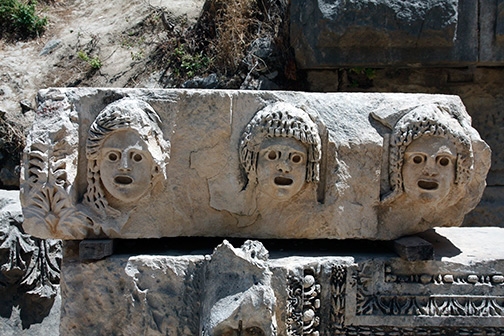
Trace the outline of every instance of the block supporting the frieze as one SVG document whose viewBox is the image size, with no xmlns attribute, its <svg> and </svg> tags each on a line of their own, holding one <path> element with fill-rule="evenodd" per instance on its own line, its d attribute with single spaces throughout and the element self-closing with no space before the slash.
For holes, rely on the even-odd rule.
<svg viewBox="0 0 504 336">
<path fill-rule="evenodd" d="M 415 334 L 444 335 L 448 332 L 454 335 L 497 335 L 504 332 L 504 228 L 438 228 L 422 235 L 434 248 L 435 260 L 407 261 L 391 253 L 386 244 L 363 245 L 358 242 L 336 245 L 327 241 L 309 242 L 296 241 L 297 252 L 291 243 L 275 241 L 245 241 L 241 246 L 224 241 L 213 249 L 211 243 L 200 240 L 199 253 L 187 248 L 169 249 L 169 240 L 156 252 L 148 242 L 151 254 L 117 254 L 96 262 L 80 262 L 75 242 L 66 242 L 62 270 L 62 308 L 61 333 L 67 335 L 91 334 L 98 329 L 105 334 L 118 333 L 126 335 L 148 334 L 153 335 L 227 335 L 231 333 L 258 335 L 296 335 Z M 300 253 L 298 248 L 309 248 L 310 254 Z M 483 242 L 475 246 L 474 241 Z"/>
</svg>

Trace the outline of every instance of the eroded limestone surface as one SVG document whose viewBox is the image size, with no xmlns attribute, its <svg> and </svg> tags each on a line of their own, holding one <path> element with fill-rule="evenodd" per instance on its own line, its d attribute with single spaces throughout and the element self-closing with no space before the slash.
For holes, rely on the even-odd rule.
<svg viewBox="0 0 504 336">
<path fill-rule="evenodd" d="M 201 90 L 85 89 L 43 89 L 39 96 L 39 118 L 27 139 L 22 176 L 22 198 L 26 232 L 42 238 L 78 239 L 100 237 L 123 238 L 150 238 L 184 236 L 207 236 L 261 238 L 337 238 L 392 239 L 438 226 L 457 226 L 481 198 L 490 162 L 490 150 L 471 126 L 471 120 L 459 98 L 454 96 L 410 94 L 338 94 Z"/>
<path fill-rule="evenodd" d="M 434 246 L 435 260 L 410 262 L 399 258 L 379 244 L 330 244 L 326 241 L 308 245 L 310 252 L 302 252 L 286 242 L 280 248 L 271 241 L 247 241 L 238 249 L 225 240 L 213 250 L 200 251 L 164 249 L 152 254 L 119 254 L 96 262 L 80 262 L 73 242 L 67 242 L 62 267 L 62 310 L 61 333 L 67 335 L 93 334 L 96 329 L 102 334 L 147 335 L 308 335 L 312 336 L 325 335 L 497 335 L 504 332 L 504 228 L 437 228 L 421 236 Z M 269 252 L 264 245 L 272 247 Z"/>
</svg>

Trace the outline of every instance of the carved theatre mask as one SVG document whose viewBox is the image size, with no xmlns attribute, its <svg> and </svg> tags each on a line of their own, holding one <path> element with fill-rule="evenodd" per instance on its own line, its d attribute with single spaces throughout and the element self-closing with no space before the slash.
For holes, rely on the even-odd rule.
<svg viewBox="0 0 504 336">
<path fill-rule="evenodd" d="M 135 130 L 128 129 L 113 132 L 104 142 L 100 152 L 100 162 L 99 163 L 102 183 L 110 195 L 119 200 L 128 203 L 134 202 L 139 199 L 149 190 L 153 173 L 156 166 L 145 142 Z"/>
<path fill-rule="evenodd" d="M 410 199 L 420 201 L 424 203 L 429 202 L 438 202 L 443 200 L 450 192 L 455 180 L 455 174 L 457 154 L 455 144 L 445 137 L 437 136 L 426 136 L 424 135 L 415 140 L 406 148 L 402 173 L 404 181 L 404 190 Z"/>
<path fill-rule="evenodd" d="M 285 138 L 278 137 L 274 138 L 268 138 L 262 143 L 258 158 L 257 171 L 258 189 L 265 194 L 277 200 L 286 201 L 298 193 L 302 188 L 306 181 L 307 148 L 303 143 L 293 138 Z"/>
</svg>

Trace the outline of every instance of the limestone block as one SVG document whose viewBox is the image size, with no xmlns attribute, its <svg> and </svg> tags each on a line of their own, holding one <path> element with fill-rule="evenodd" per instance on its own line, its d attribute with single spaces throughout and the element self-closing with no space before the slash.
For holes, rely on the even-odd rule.
<svg viewBox="0 0 504 336">
<path fill-rule="evenodd" d="M 205 278 L 203 282 L 204 294 L 204 300 L 202 307 L 201 335 L 206 336 L 231 335 L 235 334 L 272 336 L 277 334 L 275 311 L 276 301 L 271 282 L 272 273 L 268 266 L 268 252 L 260 242 L 250 240 L 245 242 L 241 249 L 236 249 L 226 241 L 215 249 L 212 255 L 211 260 L 206 266 Z"/>
<path fill-rule="evenodd" d="M 394 249 L 397 254 L 402 258 L 409 261 L 426 260 L 430 260 L 434 259 L 434 253 L 432 245 L 428 242 L 421 238 L 416 236 L 407 236 L 398 239 L 394 241 Z"/>
<path fill-rule="evenodd" d="M 39 96 L 39 119 L 28 137 L 22 174 L 22 198 L 26 230 L 35 236 L 68 239 L 99 238 L 150 238 L 184 236 L 267 238 L 334 238 L 389 239 L 426 230 L 434 226 L 457 226 L 481 198 L 490 162 L 490 150 L 471 126 L 471 120 L 459 98 L 454 96 L 410 94 L 361 94 L 192 90 L 100 89 L 43 89 Z"/>
<path fill-rule="evenodd" d="M 490 65 L 501 65 L 504 61 L 504 0 L 482 0 L 480 7 L 480 49 L 479 54 L 480 62 Z"/>
<path fill-rule="evenodd" d="M 504 228 L 436 228 L 421 236 L 434 246 L 436 259 L 423 261 L 407 261 L 379 248 L 367 252 L 356 241 L 351 252 L 344 249 L 335 250 L 333 242 L 308 243 L 310 254 L 298 252 L 288 244 L 267 251 L 259 241 L 247 241 L 239 249 L 224 241 L 214 251 L 188 252 L 190 248 L 183 250 L 162 249 L 154 254 L 133 254 L 117 255 L 95 262 L 79 262 L 76 249 L 67 241 L 62 268 L 62 311 L 61 334 L 72 335 L 114 334 L 129 335 L 311 335 L 399 335 L 403 334 L 454 335 L 497 335 L 504 332 Z"/>
<path fill-rule="evenodd" d="M 291 42 L 295 52 L 298 66 L 304 69 L 315 69 L 351 66 L 396 65 L 403 65 L 415 63 L 426 64 L 442 64 L 469 63 L 478 61 L 477 27 L 478 23 L 478 3 L 470 0 L 438 0 L 430 1 L 370 0 L 345 1 L 341 0 L 306 1 L 296 0 L 291 3 Z"/>
</svg>

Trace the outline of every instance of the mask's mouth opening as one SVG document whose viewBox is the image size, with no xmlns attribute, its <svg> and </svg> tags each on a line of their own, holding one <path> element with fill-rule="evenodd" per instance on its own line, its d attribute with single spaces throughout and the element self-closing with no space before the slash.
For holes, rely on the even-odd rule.
<svg viewBox="0 0 504 336">
<path fill-rule="evenodd" d="M 418 187 L 422 189 L 431 191 L 434 190 L 438 189 L 440 183 L 433 181 L 420 180 L 419 182 L 418 180 Z"/>
<path fill-rule="evenodd" d="M 127 176 L 117 176 L 114 178 L 114 182 L 121 185 L 128 185 L 132 183 L 133 183 L 133 179 L 131 177 Z"/>
<path fill-rule="evenodd" d="M 276 185 L 283 186 L 288 186 L 292 184 L 293 183 L 293 179 L 284 177 L 278 176 L 274 178 L 274 182 Z"/>
</svg>

